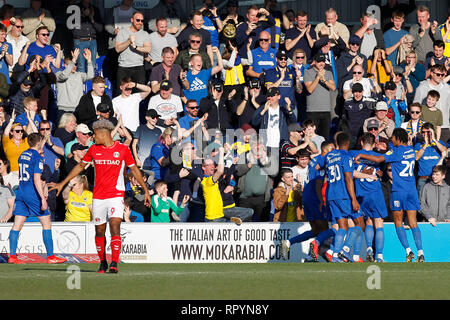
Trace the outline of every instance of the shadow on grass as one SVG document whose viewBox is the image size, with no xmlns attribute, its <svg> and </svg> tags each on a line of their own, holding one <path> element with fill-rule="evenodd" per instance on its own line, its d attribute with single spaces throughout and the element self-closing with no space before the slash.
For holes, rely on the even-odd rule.
<svg viewBox="0 0 450 320">
<path fill-rule="evenodd" d="M 66 273 L 67 272 L 67 268 L 61 269 L 60 268 L 56 269 L 38 268 L 25 268 L 21 270 L 24 271 L 45 271 L 58 272 L 62 272 Z M 98 271 L 92 270 L 86 270 L 80 269 L 80 272 L 83 273 L 95 273 Z M 67 266 L 69 266 L 68 264 Z"/>
</svg>

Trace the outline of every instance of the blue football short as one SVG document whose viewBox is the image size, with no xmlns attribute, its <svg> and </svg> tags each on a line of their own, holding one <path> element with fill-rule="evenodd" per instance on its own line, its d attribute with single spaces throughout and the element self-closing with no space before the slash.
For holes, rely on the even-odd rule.
<svg viewBox="0 0 450 320">
<path fill-rule="evenodd" d="M 392 191 L 390 201 L 392 211 L 399 211 L 403 210 L 407 211 L 411 210 L 419 210 L 421 209 L 419 197 L 417 192 L 413 192 L 416 190 L 411 190 L 411 192 L 399 191 Z"/>
<path fill-rule="evenodd" d="M 304 212 L 306 217 L 308 221 L 320 220 L 324 220 L 326 221 L 330 220 L 328 218 L 327 211 L 325 206 L 322 207 L 322 210 L 319 210 L 319 206 L 320 202 L 318 201 L 305 201 L 303 204 Z"/>
<path fill-rule="evenodd" d="M 368 193 L 363 196 L 359 196 L 357 199 L 360 205 L 360 210 L 363 214 L 365 218 L 386 218 L 388 214 L 382 191 L 372 193 Z"/>
<path fill-rule="evenodd" d="M 35 205 L 28 203 L 28 204 L 25 202 L 21 200 L 16 200 L 15 204 L 15 208 L 13 214 L 14 215 L 16 215 L 28 217 L 36 216 L 37 217 L 50 215 L 50 213 L 48 209 L 44 211 L 41 210 L 40 206 Z"/>
<path fill-rule="evenodd" d="M 338 200 L 329 200 L 327 204 L 331 213 L 332 218 L 337 221 L 341 219 L 355 219 L 362 216 L 361 212 L 359 211 L 357 212 L 353 211 L 352 205 L 350 199 L 340 199 Z"/>
</svg>

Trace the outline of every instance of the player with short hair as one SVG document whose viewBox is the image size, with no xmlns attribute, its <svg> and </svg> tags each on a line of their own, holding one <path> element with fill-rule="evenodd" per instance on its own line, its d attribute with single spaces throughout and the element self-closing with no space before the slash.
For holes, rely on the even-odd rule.
<svg viewBox="0 0 450 320">
<path fill-rule="evenodd" d="M 364 233 L 367 245 L 367 252 L 366 261 L 371 262 L 375 261 L 373 250 L 373 241 L 375 236 L 376 262 L 383 262 L 384 232 L 383 223 L 383 219 L 387 217 L 387 209 L 384 201 L 378 201 L 384 198 L 380 181 L 371 179 L 355 179 L 356 195 L 361 206 L 361 210 L 365 216 L 366 226 Z M 361 153 L 377 156 L 381 154 L 372 151 L 375 144 L 375 136 L 370 133 L 365 133 L 361 138 L 361 150 L 351 150 L 350 154 L 354 157 Z M 367 160 L 361 160 L 357 166 L 356 170 L 360 172 L 371 172 L 371 174 L 379 174 L 380 164 Z M 357 258 L 353 256 L 353 261 Z"/>
<path fill-rule="evenodd" d="M 19 168 L 19 185 L 13 215 L 15 216 L 14 223 L 9 235 L 10 253 L 8 263 L 20 264 L 23 263 L 16 255 L 19 234 L 27 218 L 37 216 L 43 228 L 42 234 L 47 253 L 47 263 L 53 264 L 66 262 L 66 259 L 57 257 L 53 254 L 53 244 L 50 214 L 44 189 L 44 184 L 41 178 L 44 168 L 43 147 L 45 143 L 45 138 L 38 133 L 33 133 L 28 136 L 28 143 L 30 148 L 22 152 L 18 160 Z"/>
<path fill-rule="evenodd" d="M 108 268 L 105 251 L 106 245 L 106 241 L 105 234 L 107 222 L 109 221 L 111 239 L 112 261 L 109 268 L 109 273 L 117 273 L 121 245 L 120 226 L 124 216 L 124 193 L 125 189 L 124 176 L 124 171 L 127 166 L 133 175 L 144 190 L 145 198 L 145 205 L 149 207 L 151 202 L 150 193 L 140 171 L 136 165 L 132 156 L 130 149 L 126 146 L 112 139 L 111 132 L 114 128 L 113 124 L 105 119 L 95 121 L 93 125 L 95 145 L 91 146 L 83 158 L 81 162 L 77 164 L 62 182 L 50 184 L 52 190 L 56 189 L 60 193 L 65 184 L 73 178 L 81 173 L 87 165 L 92 162 L 95 170 L 95 180 L 93 194 L 92 214 L 96 232 L 95 241 L 99 257 L 101 262 L 98 272 L 105 273 Z"/>
<path fill-rule="evenodd" d="M 414 175 L 415 157 L 415 150 L 410 146 L 408 146 L 408 134 L 406 130 L 402 128 L 395 128 L 392 136 L 393 148 L 383 155 L 376 156 L 362 153 L 358 154 L 355 158 L 355 163 L 361 159 L 365 159 L 377 163 L 385 162 L 391 164 L 393 182 L 391 196 L 391 209 L 393 213 L 397 235 L 406 252 L 406 262 L 411 262 L 415 257 L 409 246 L 405 230 L 403 224 L 403 213 L 406 212 L 418 253 L 418 257 L 417 262 L 424 262 L 424 256 L 421 237 L 421 233 L 417 223 L 417 210 L 420 210 L 420 203 L 417 192 L 413 192 L 416 187 L 416 183 Z"/>
<path fill-rule="evenodd" d="M 338 149 L 329 152 L 325 157 L 324 166 L 327 172 L 327 185 L 326 196 L 327 204 L 332 216 L 338 224 L 339 228 L 336 233 L 332 262 L 347 262 L 352 261 L 350 254 L 350 249 L 354 244 L 360 233 L 364 231 L 365 224 L 359 209 L 361 209 L 356 197 L 353 178 L 354 176 L 359 178 L 366 177 L 366 175 L 360 175 L 354 170 L 353 161 L 348 152 L 350 144 L 350 137 L 345 133 L 342 132 L 336 135 L 336 141 Z M 349 222 L 350 218 L 354 222 L 355 226 L 349 228 Z"/>
</svg>

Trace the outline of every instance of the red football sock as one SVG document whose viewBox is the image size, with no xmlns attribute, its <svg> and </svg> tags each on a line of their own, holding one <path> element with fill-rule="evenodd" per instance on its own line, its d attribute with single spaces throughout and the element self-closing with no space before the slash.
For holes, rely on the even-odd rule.
<svg viewBox="0 0 450 320">
<path fill-rule="evenodd" d="M 103 237 L 95 237 L 95 241 L 96 247 L 100 261 L 106 260 L 105 249 L 106 243 L 106 239 L 103 235 Z"/>
<path fill-rule="evenodd" d="M 111 245 L 112 257 L 112 261 L 119 263 L 119 257 L 121 249 L 121 236 L 112 236 L 111 239 Z"/>
</svg>

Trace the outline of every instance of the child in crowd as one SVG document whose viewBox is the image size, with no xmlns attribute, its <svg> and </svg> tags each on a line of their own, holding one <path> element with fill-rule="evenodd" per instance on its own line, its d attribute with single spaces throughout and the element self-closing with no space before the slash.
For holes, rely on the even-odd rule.
<svg viewBox="0 0 450 320">
<path fill-rule="evenodd" d="M 177 206 L 173 200 L 167 195 L 168 191 L 168 187 L 166 182 L 162 181 L 157 181 L 154 186 L 156 194 L 152 196 L 151 205 L 151 222 L 170 222 L 170 210 L 174 211 L 176 215 L 180 215 L 183 211 L 190 198 L 189 195 L 185 195 L 182 201 L 181 206 Z"/>
<path fill-rule="evenodd" d="M 435 90 L 430 90 L 427 95 L 425 103 L 426 107 L 422 107 L 422 118 L 424 122 L 428 122 L 433 124 L 433 125 L 436 130 L 436 139 L 440 141 L 441 131 L 441 127 L 443 123 L 443 116 L 442 111 L 437 108 L 436 105 L 440 98 L 439 92 Z"/>
</svg>

